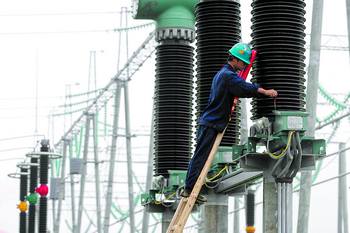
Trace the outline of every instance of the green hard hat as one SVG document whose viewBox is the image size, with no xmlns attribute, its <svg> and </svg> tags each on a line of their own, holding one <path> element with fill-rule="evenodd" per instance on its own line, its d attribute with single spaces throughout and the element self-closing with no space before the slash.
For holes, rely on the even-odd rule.
<svg viewBox="0 0 350 233">
<path fill-rule="evenodd" d="M 231 55 L 243 61 L 244 63 L 249 64 L 250 64 L 250 60 L 251 54 L 252 54 L 251 49 L 249 45 L 245 43 L 236 43 L 229 51 L 230 55 Z"/>
</svg>

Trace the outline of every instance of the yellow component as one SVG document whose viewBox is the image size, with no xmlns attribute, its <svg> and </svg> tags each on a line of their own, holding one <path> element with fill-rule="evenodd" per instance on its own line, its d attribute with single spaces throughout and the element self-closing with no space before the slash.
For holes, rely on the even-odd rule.
<svg viewBox="0 0 350 233">
<path fill-rule="evenodd" d="M 286 153 L 291 144 L 291 140 L 292 136 L 295 132 L 296 131 L 290 131 L 288 137 L 288 141 L 286 146 L 283 151 L 279 154 L 277 155 L 273 153 L 269 152 L 267 152 L 269 156 L 273 158 L 274 159 L 278 159 L 283 157 Z"/>
<path fill-rule="evenodd" d="M 28 206 L 26 201 L 21 201 L 17 206 L 18 209 L 22 212 L 26 212 L 28 210 Z"/>
<path fill-rule="evenodd" d="M 208 178 L 209 181 L 212 181 L 216 178 L 221 175 L 221 173 L 225 171 L 226 170 L 227 172 L 227 166 L 226 164 L 224 168 L 223 168 L 216 174 L 212 177 Z"/>
<path fill-rule="evenodd" d="M 249 233 L 254 233 L 255 231 L 255 227 L 253 226 L 247 226 L 246 228 L 246 232 Z"/>
<path fill-rule="evenodd" d="M 168 200 L 173 197 L 176 193 L 177 192 L 174 192 L 172 193 L 168 196 L 165 198 Z"/>
</svg>

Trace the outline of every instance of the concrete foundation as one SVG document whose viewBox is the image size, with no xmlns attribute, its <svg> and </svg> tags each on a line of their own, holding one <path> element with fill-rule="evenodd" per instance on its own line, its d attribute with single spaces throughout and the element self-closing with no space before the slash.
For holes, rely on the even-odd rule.
<svg viewBox="0 0 350 233">
<path fill-rule="evenodd" d="M 212 193 L 214 192 L 209 191 L 209 195 L 207 196 L 208 200 L 208 201 L 203 207 L 203 221 L 204 229 L 200 232 L 207 233 L 227 233 L 228 231 L 228 197 L 227 195 L 217 194 Z"/>
<path fill-rule="evenodd" d="M 264 175 L 263 186 L 263 225 L 264 233 L 277 233 L 278 231 L 277 226 L 278 220 L 277 216 L 278 204 L 277 191 L 277 187 L 272 177 L 265 177 Z"/>
</svg>

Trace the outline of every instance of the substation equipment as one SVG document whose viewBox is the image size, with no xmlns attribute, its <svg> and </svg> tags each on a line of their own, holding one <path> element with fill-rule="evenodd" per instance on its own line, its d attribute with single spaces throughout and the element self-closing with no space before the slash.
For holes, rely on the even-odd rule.
<svg viewBox="0 0 350 233">
<path fill-rule="evenodd" d="M 236 109 L 212 166 L 205 191 L 211 195 L 234 195 L 248 192 L 248 187 L 260 178 L 273 179 L 277 185 L 277 200 L 278 210 L 276 230 L 282 233 L 291 233 L 292 219 L 290 202 L 293 179 L 300 169 L 313 169 L 317 158 L 325 154 L 325 140 L 304 136 L 308 126 L 308 114 L 305 108 L 305 55 L 305 9 L 304 0 L 252 0 L 252 46 L 258 53 L 252 69 L 252 81 L 267 89 L 276 89 L 279 94 L 276 99 L 260 96 L 252 99 L 252 119 L 254 123 L 245 144 L 240 144 L 240 108 Z M 154 184 L 152 189 L 142 195 L 142 203 L 149 212 L 164 212 L 175 211 L 177 204 L 179 187 L 183 186 L 192 148 L 192 142 L 193 70 L 194 53 L 191 44 L 196 37 L 196 97 L 197 118 L 207 104 L 212 79 L 215 74 L 226 61 L 228 49 L 241 40 L 240 11 L 240 2 L 229 0 L 140 0 L 134 2 L 134 18 L 156 20 L 156 39 L 158 43 L 156 57 L 154 152 Z M 245 21 L 251 17 L 244 16 Z"/>
</svg>

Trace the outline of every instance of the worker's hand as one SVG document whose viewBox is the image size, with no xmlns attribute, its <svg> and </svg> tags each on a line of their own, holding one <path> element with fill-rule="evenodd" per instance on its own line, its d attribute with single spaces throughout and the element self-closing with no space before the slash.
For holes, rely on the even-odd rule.
<svg viewBox="0 0 350 233">
<path fill-rule="evenodd" d="M 261 88 L 258 88 L 258 93 L 260 93 L 267 96 L 272 97 L 276 97 L 278 95 L 277 91 L 273 89 L 269 89 L 267 90 L 263 88 L 259 87 Z"/>
<path fill-rule="evenodd" d="M 270 97 L 277 97 L 278 93 L 277 91 L 273 89 L 268 89 L 270 90 L 265 90 L 265 93 L 264 94 Z"/>
</svg>

